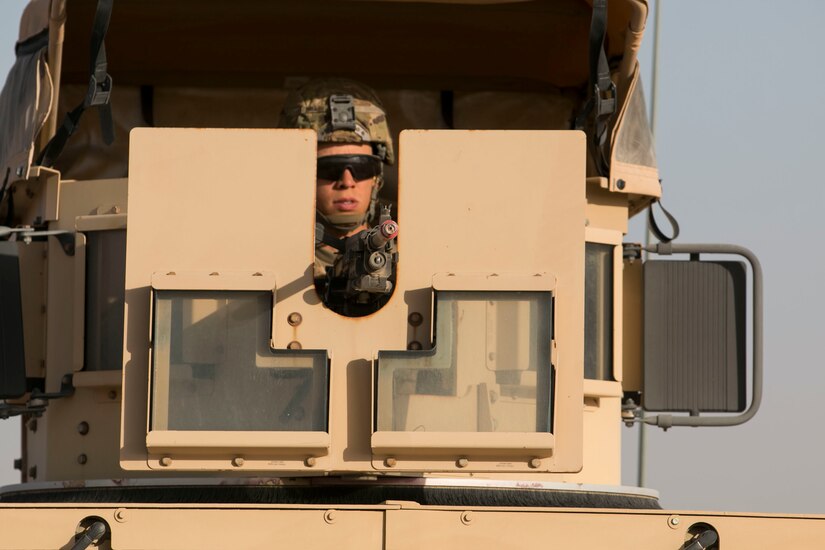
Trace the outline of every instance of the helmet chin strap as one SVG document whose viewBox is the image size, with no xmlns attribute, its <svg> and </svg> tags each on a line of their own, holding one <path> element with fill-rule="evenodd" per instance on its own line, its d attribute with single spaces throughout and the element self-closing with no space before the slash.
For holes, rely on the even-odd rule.
<svg viewBox="0 0 825 550">
<path fill-rule="evenodd" d="M 316 210 L 316 217 L 327 229 L 331 229 L 336 232 L 345 234 L 353 230 L 363 224 L 368 217 L 368 214 L 362 214 L 358 213 L 354 214 L 343 213 L 339 214 L 327 215 L 323 214 L 320 210 Z"/>
</svg>

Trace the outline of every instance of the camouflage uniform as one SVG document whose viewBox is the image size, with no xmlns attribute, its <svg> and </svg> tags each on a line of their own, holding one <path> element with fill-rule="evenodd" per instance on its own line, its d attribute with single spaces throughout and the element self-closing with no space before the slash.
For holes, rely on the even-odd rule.
<svg viewBox="0 0 825 550">
<path fill-rule="evenodd" d="M 319 143 L 367 143 L 372 146 L 373 154 L 379 157 L 387 164 L 393 164 L 395 160 L 393 145 L 385 111 L 376 93 L 370 88 L 360 83 L 344 79 L 321 79 L 310 81 L 290 93 L 286 100 L 280 116 L 279 126 L 283 128 L 303 128 L 316 130 Z M 344 213 L 327 216 L 316 210 L 317 219 L 323 226 L 345 233 L 373 220 L 376 212 L 378 192 L 383 184 L 383 177 L 379 174 L 373 187 L 369 208 L 365 215 Z M 316 244 L 315 279 L 325 277 L 325 268 L 334 264 L 337 253 L 328 247 Z"/>
</svg>

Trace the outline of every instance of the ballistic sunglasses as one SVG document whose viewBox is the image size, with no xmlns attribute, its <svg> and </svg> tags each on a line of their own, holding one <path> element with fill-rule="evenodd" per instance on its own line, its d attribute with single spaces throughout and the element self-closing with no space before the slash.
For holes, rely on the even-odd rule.
<svg viewBox="0 0 825 550">
<path fill-rule="evenodd" d="M 382 162 L 380 157 L 372 155 L 354 154 L 330 155 L 318 157 L 317 162 L 317 178 L 330 181 L 337 181 L 342 177 L 344 170 L 348 169 L 351 173 L 353 178 L 357 181 L 363 180 L 375 177 L 382 173 Z"/>
</svg>

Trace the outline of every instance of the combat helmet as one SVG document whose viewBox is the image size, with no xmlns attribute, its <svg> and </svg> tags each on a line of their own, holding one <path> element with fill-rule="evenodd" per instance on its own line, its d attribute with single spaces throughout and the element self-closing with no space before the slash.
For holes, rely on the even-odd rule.
<svg viewBox="0 0 825 550">
<path fill-rule="evenodd" d="M 372 146 L 373 154 L 379 157 L 386 164 L 393 164 L 395 160 L 392 139 L 385 111 L 376 93 L 366 85 L 348 79 L 317 79 L 308 82 L 291 92 L 286 99 L 280 115 L 279 126 L 283 128 L 308 128 L 316 131 L 319 143 L 367 143 Z M 322 223 L 342 231 L 349 231 L 373 218 L 376 210 L 378 192 L 383 184 L 383 175 L 378 175 L 373 189 L 370 204 L 365 215 L 344 213 L 332 215 L 317 214 Z"/>
</svg>

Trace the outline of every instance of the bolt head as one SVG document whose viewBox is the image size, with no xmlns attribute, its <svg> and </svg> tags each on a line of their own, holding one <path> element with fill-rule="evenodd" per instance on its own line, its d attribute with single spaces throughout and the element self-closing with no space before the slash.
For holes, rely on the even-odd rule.
<svg viewBox="0 0 825 550">
<path fill-rule="evenodd" d="M 159 461 L 160 465 L 166 467 L 170 466 L 172 463 L 172 458 L 169 456 L 163 456 Z"/>
<path fill-rule="evenodd" d="M 529 462 L 529 467 L 535 469 L 540 467 L 541 465 L 541 460 L 538 458 L 532 458 Z"/>
<path fill-rule="evenodd" d="M 668 525 L 672 528 L 676 528 L 680 523 L 680 517 L 678 516 L 670 516 L 668 519 Z"/>
<path fill-rule="evenodd" d="M 398 464 L 396 458 L 392 457 L 387 457 L 384 462 L 386 467 L 394 467 Z"/>
<path fill-rule="evenodd" d="M 120 523 L 121 523 L 125 522 L 127 518 L 127 514 L 125 509 L 124 508 L 120 508 L 116 510 L 115 510 L 114 514 L 113 514 L 116 521 Z"/>
<path fill-rule="evenodd" d="M 77 426 L 77 432 L 81 435 L 87 435 L 89 432 L 89 426 L 88 422 L 84 421 L 81 421 Z"/>
<path fill-rule="evenodd" d="M 245 461 L 244 458 L 239 456 L 232 459 L 232 465 L 236 467 L 240 467 L 244 465 Z"/>
<path fill-rule="evenodd" d="M 302 320 L 302 315 L 297 312 L 293 312 L 288 315 L 287 320 L 288 324 L 292 326 L 297 326 L 301 324 Z"/>
<path fill-rule="evenodd" d="M 460 468 L 464 468 L 468 466 L 469 465 L 469 461 L 467 458 L 463 457 L 461 458 L 460 458 L 456 461 L 456 465 Z"/>
<path fill-rule="evenodd" d="M 81 453 L 77 458 L 77 463 L 81 465 L 85 465 L 88 461 L 88 457 L 85 453 Z"/>
<path fill-rule="evenodd" d="M 294 350 L 300 350 L 302 349 L 302 345 L 300 342 L 296 341 L 292 341 L 287 344 L 287 349 Z"/>
<path fill-rule="evenodd" d="M 314 457 L 307 457 L 305 460 L 305 465 L 308 467 L 314 467 L 317 463 L 317 459 Z"/>
<path fill-rule="evenodd" d="M 410 325 L 415 327 L 420 326 L 423 322 L 423 315 L 418 312 L 412 312 L 408 317 L 408 321 Z"/>
</svg>

